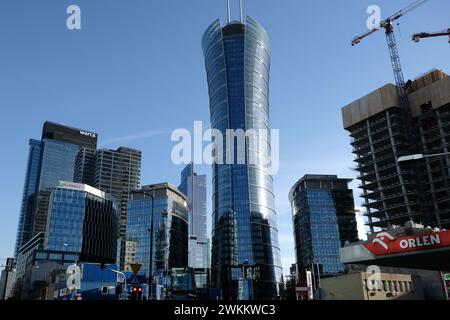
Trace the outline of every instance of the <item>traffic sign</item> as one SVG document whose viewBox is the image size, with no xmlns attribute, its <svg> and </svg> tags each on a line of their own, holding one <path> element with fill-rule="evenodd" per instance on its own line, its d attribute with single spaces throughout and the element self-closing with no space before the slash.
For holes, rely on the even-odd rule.
<svg viewBox="0 0 450 320">
<path fill-rule="evenodd" d="M 135 275 L 140 271 L 142 264 L 136 263 L 132 263 L 134 264 L 130 264 L 130 266 L 132 270 Z"/>
</svg>

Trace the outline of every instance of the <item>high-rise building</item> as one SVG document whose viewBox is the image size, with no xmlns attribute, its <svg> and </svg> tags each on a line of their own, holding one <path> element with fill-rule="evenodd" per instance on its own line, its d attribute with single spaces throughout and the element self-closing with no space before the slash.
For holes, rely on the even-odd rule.
<svg viewBox="0 0 450 320">
<path fill-rule="evenodd" d="M 412 221 L 428 226 L 448 229 L 450 225 L 450 156 L 448 156 L 450 139 L 450 77 L 440 71 L 434 70 L 406 84 L 409 103 L 408 108 L 401 108 L 395 85 L 389 84 L 350 104 L 342 109 L 344 127 L 350 134 L 358 172 L 364 205 L 367 211 L 368 224 L 372 233 L 381 229 L 387 229 Z M 401 156 L 416 154 L 432 155 L 441 153 L 445 155 L 427 157 L 409 162 L 398 162 Z"/>
<path fill-rule="evenodd" d="M 46 228 L 47 224 L 48 211 L 49 211 L 50 198 L 53 188 L 42 189 L 42 190 L 38 191 L 37 196 L 35 214 L 34 222 L 33 227 L 33 233 L 32 231 L 33 236 L 41 232 L 45 233 Z"/>
<path fill-rule="evenodd" d="M 112 195 L 117 201 L 120 214 L 119 225 L 120 255 L 119 260 L 121 270 L 124 266 L 126 245 L 126 226 L 128 206 L 128 202 L 131 190 L 139 189 L 141 185 L 141 161 L 142 155 L 141 151 L 123 147 L 114 150 L 102 149 L 95 152 L 95 162 L 91 158 L 92 152 L 81 150 L 78 156 L 78 160 L 80 160 L 80 153 L 88 154 L 87 158 L 91 159 L 84 163 L 89 165 L 87 166 L 95 165 L 94 168 L 83 169 L 87 172 L 91 174 L 83 175 L 79 177 L 93 177 L 93 181 L 82 181 L 82 183 L 90 184 L 94 187 Z M 77 165 L 76 172 L 81 172 Z M 77 164 L 82 164 L 83 161 L 77 161 Z"/>
<path fill-rule="evenodd" d="M 208 249 L 209 251 L 207 232 L 207 214 L 206 191 L 206 175 L 199 175 L 194 172 L 194 165 L 191 163 L 185 167 L 181 174 L 181 183 L 178 189 L 186 195 L 189 201 L 189 267 L 196 268 L 209 268 L 208 261 Z"/>
<path fill-rule="evenodd" d="M 159 273 L 164 273 L 168 272 L 173 268 L 188 268 L 188 200 L 186 196 L 176 188 L 167 183 L 145 186 L 141 189 L 132 191 L 128 207 L 127 232 L 127 240 L 136 244 L 128 247 L 134 251 L 134 261 L 131 262 L 142 264 L 141 270 L 145 275 L 147 279 L 153 279 Z M 156 282 L 152 281 L 153 287 L 152 291 L 154 296 Z"/>
<path fill-rule="evenodd" d="M 46 121 L 43 126 L 42 139 L 54 140 L 71 144 L 77 145 L 81 148 L 85 148 L 96 149 L 98 136 L 96 133 L 81 129 L 79 129 L 56 123 Z"/>
<path fill-rule="evenodd" d="M 280 297 L 279 285 L 282 281 L 282 273 L 276 216 L 274 205 L 273 180 L 270 171 L 263 165 L 266 155 L 258 148 L 250 147 L 247 142 L 244 147 L 246 160 L 225 164 L 220 160 L 233 158 L 236 148 L 227 146 L 222 159 L 216 155 L 216 161 L 213 166 L 212 260 L 211 264 L 212 280 L 212 287 L 220 291 L 219 295 L 225 299 L 268 299 Z M 209 90 L 211 127 L 220 131 L 225 138 L 228 129 L 247 132 L 251 129 L 256 131 L 269 129 L 269 89 L 270 45 L 268 35 L 262 26 L 253 18 L 247 17 L 246 21 L 231 22 L 231 18 L 223 28 L 219 20 L 214 21 L 207 29 L 203 36 L 202 43 Z M 271 150 L 269 141 L 266 141 L 265 150 Z M 245 268 L 251 272 L 242 272 Z M 258 159 L 251 162 L 247 159 Z"/>
<path fill-rule="evenodd" d="M 119 213 L 116 201 L 113 197 L 100 190 L 87 185 L 61 181 L 58 187 L 53 188 L 51 193 L 44 244 L 44 249 L 50 251 L 69 252 L 77 256 L 74 260 L 82 262 L 101 263 L 116 263 Z"/>
<path fill-rule="evenodd" d="M 88 148 L 82 148 L 78 153 L 76 159 L 74 177 L 74 182 L 87 184 L 93 186 L 95 179 L 95 162 L 96 150 Z"/>
<path fill-rule="evenodd" d="M 298 277 L 304 280 L 306 270 L 314 270 L 324 276 L 336 275 L 345 271 L 344 265 L 340 262 L 339 249 L 347 242 L 358 242 L 358 235 L 353 195 L 353 191 L 347 186 L 351 179 L 340 179 L 335 175 L 304 175 L 292 188 L 289 194 L 289 198 L 292 208 L 296 257 Z"/>
<path fill-rule="evenodd" d="M 97 143 L 97 134 L 84 130 L 73 128 L 50 122 L 45 122 L 43 127 L 42 140 L 30 140 L 29 145 L 30 145 L 23 194 L 14 256 L 16 260 L 19 248 L 32 238 L 36 211 L 36 203 L 39 191 L 56 186 L 60 180 L 73 181 L 74 175 L 75 159 L 80 148 L 87 147 L 91 147 L 95 148 Z"/>
</svg>

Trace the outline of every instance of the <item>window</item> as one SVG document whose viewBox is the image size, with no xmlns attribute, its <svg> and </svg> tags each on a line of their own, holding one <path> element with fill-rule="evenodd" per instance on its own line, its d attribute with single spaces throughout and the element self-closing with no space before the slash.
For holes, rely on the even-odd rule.
<svg viewBox="0 0 450 320">
<path fill-rule="evenodd" d="M 382 284 L 383 291 L 387 292 L 388 290 L 389 292 L 388 288 L 388 284 L 386 280 L 384 280 L 383 279 Z"/>
</svg>

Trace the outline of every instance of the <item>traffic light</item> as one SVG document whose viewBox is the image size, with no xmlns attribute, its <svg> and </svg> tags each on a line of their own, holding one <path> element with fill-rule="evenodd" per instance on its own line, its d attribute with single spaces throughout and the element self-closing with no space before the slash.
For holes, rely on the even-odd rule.
<svg viewBox="0 0 450 320">
<path fill-rule="evenodd" d="M 143 287 L 133 286 L 131 293 L 131 300 L 142 300 L 143 292 Z"/>
<path fill-rule="evenodd" d="M 137 300 L 138 288 L 139 287 L 134 286 L 132 289 L 131 296 L 131 300 Z"/>
</svg>

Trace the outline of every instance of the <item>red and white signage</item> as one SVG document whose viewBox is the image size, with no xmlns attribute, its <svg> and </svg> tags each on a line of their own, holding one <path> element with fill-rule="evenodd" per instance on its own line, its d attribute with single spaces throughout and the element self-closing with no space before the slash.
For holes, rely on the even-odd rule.
<svg viewBox="0 0 450 320">
<path fill-rule="evenodd" d="M 450 246 L 450 231 L 444 231 L 440 232 L 435 232 L 424 235 L 417 235 L 406 237 L 396 238 L 386 232 L 382 232 L 376 235 L 376 237 L 371 242 L 363 245 L 372 253 L 377 256 L 403 253 L 441 248 Z"/>
</svg>

